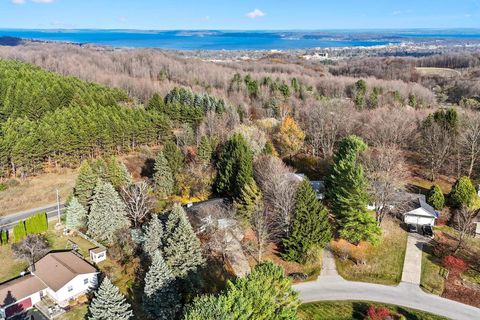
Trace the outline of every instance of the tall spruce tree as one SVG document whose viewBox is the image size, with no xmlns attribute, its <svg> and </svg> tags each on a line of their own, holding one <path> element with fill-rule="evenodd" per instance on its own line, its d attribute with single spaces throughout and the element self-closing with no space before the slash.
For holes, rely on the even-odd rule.
<svg viewBox="0 0 480 320">
<path fill-rule="evenodd" d="M 66 208 L 66 225 L 67 229 L 72 230 L 77 230 L 86 226 L 87 218 L 87 212 L 85 208 L 81 205 L 76 197 L 73 197 L 70 202 Z"/>
<path fill-rule="evenodd" d="M 463 206 L 470 207 L 476 195 L 477 197 L 475 188 L 471 180 L 466 176 L 461 176 L 454 184 L 450 193 L 450 198 L 452 205 L 457 208 L 461 208 Z"/>
<path fill-rule="evenodd" d="M 197 298 L 191 306 L 187 307 L 184 320 L 252 319 L 273 320 L 293 320 L 297 319 L 297 309 L 299 304 L 298 297 L 298 293 L 291 288 L 291 280 L 285 276 L 283 269 L 271 262 L 266 262 L 257 265 L 250 274 L 245 277 L 236 279 L 232 282 L 229 281 L 225 291 L 217 296 L 210 296 Z"/>
<path fill-rule="evenodd" d="M 330 241 L 332 236 L 328 214 L 328 210 L 321 204 L 317 198 L 316 194 L 308 179 L 305 178 L 297 190 L 295 206 L 292 219 L 290 237 L 283 242 L 285 250 L 283 257 L 290 261 L 302 262 L 313 247 L 316 246 L 324 247 Z"/>
<path fill-rule="evenodd" d="M 94 192 L 91 203 L 90 212 L 88 216 L 88 234 L 98 241 L 105 241 L 110 243 L 113 241 L 115 232 L 129 225 L 129 220 L 127 216 L 125 205 L 111 184 L 99 180 L 95 189 Z"/>
<path fill-rule="evenodd" d="M 93 193 L 96 184 L 97 178 L 92 169 L 89 162 L 85 159 L 81 164 L 74 188 L 74 193 L 73 191 L 74 196 L 78 199 L 79 203 L 86 207 L 89 205 L 89 201 Z"/>
<path fill-rule="evenodd" d="M 178 173 L 184 165 L 184 161 L 185 161 L 183 154 L 176 144 L 173 142 L 169 140 L 164 145 L 163 149 L 163 153 L 168 163 L 168 165 L 172 171 L 174 175 Z"/>
<path fill-rule="evenodd" d="M 129 304 L 116 286 L 113 285 L 110 280 L 106 277 L 102 282 L 97 292 L 95 292 L 94 296 L 89 306 L 87 318 L 89 320 L 110 320 L 114 319 L 123 320 L 128 320 L 133 318 L 133 313 Z"/>
<path fill-rule="evenodd" d="M 145 277 L 145 284 L 143 298 L 143 307 L 145 312 L 150 319 L 168 320 L 175 319 L 180 307 L 180 296 L 176 288 L 173 274 L 165 262 L 160 252 L 158 250 L 153 254 L 151 266 Z"/>
<path fill-rule="evenodd" d="M 162 151 L 160 151 L 157 156 L 155 161 L 154 170 L 153 181 L 155 189 L 161 197 L 167 197 L 172 194 L 174 187 L 174 180 L 172 171 L 168 164 L 168 163 Z"/>
<path fill-rule="evenodd" d="M 151 258 L 156 251 L 161 250 L 162 246 L 163 228 L 161 221 L 157 215 L 153 215 L 145 230 L 145 240 L 143 244 L 143 248 L 144 252 L 148 254 Z"/>
<path fill-rule="evenodd" d="M 240 195 L 235 199 L 234 205 L 236 209 L 237 216 L 245 222 L 250 220 L 250 218 L 256 207 L 262 200 L 262 195 L 261 191 L 258 187 L 254 180 L 255 179 L 251 179 L 249 183 L 245 184 L 241 191 Z"/>
<path fill-rule="evenodd" d="M 435 184 L 436 185 L 432 185 L 431 189 L 429 191 L 427 198 L 427 202 L 437 210 L 441 210 L 444 208 L 445 202 L 445 198 L 443 193 L 439 186 Z"/>
<path fill-rule="evenodd" d="M 183 278 L 189 274 L 189 272 L 194 271 L 206 262 L 202 254 L 200 243 L 192 227 L 184 210 L 180 205 L 176 204 L 170 212 L 166 223 L 163 242 L 163 252 L 165 260 L 172 271 L 175 277 Z"/>
<path fill-rule="evenodd" d="M 199 159 L 206 163 L 209 163 L 212 157 L 213 149 L 213 147 L 210 140 L 207 136 L 203 136 L 200 141 L 197 154 Z"/>
<path fill-rule="evenodd" d="M 235 197 L 240 195 L 242 189 L 253 177 L 253 154 L 244 138 L 241 134 L 234 134 L 224 145 L 220 154 L 217 166 L 218 172 L 216 184 L 216 188 L 217 192 Z"/>
<path fill-rule="evenodd" d="M 109 182 L 113 185 L 115 189 L 119 190 L 123 187 L 129 185 L 132 181 L 131 176 L 127 168 L 124 163 L 119 161 L 114 157 L 110 157 L 107 161 L 108 178 Z"/>
<path fill-rule="evenodd" d="M 340 235 L 346 240 L 355 244 L 361 241 L 368 241 L 374 244 L 378 243 L 381 231 L 374 217 L 367 211 L 367 207 L 369 198 L 367 191 L 367 181 L 364 174 L 362 165 L 358 161 L 358 155 L 366 150 L 367 146 L 358 136 L 350 136 L 343 139 L 340 143 L 338 151 L 334 154 L 334 162 L 331 169 L 331 173 L 327 180 L 327 197 L 329 198 L 332 211 L 335 213 L 340 230 Z"/>
</svg>

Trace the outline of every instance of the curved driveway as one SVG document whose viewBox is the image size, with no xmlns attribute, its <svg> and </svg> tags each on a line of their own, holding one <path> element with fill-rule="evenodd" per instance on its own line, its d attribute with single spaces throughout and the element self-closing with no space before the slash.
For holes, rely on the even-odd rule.
<svg viewBox="0 0 480 320">
<path fill-rule="evenodd" d="M 340 277 L 336 271 L 334 259 L 330 250 L 325 250 L 321 275 L 316 281 L 302 283 L 292 286 L 300 293 L 300 298 L 303 302 L 307 302 L 341 300 L 354 300 L 373 301 L 397 305 L 415 309 L 421 310 L 456 320 L 473 320 L 480 319 L 480 309 L 451 300 L 427 293 L 421 290 L 419 286 L 408 282 L 402 282 L 397 286 L 389 286 L 367 283 L 347 281 Z"/>
</svg>

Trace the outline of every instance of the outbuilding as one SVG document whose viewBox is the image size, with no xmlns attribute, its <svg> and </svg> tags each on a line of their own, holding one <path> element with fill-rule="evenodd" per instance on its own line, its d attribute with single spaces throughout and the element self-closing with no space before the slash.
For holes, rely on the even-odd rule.
<svg viewBox="0 0 480 320">
<path fill-rule="evenodd" d="M 432 226 L 435 224 L 435 220 L 438 218 L 439 214 L 435 209 L 426 202 L 425 196 L 421 195 L 417 199 L 415 208 L 403 214 L 403 219 L 406 224 L 412 224 L 421 226 L 424 225 L 428 225 Z"/>
<path fill-rule="evenodd" d="M 107 257 L 106 248 L 102 247 L 97 247 L 89 250 L 90 256 L 90 260 L 95 263 L 99 263 L 105 260 L 106 260 Z"/>
</svg>

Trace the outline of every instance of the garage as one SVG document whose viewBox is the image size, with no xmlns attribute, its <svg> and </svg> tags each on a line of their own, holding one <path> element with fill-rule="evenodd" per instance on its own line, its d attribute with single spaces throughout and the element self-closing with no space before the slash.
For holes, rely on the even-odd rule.
<svg viewBox="0 0 480 320">
<path fill-rule="evenodd" d="M 32 306 L 32 298 L 28 298 L 26 299 L 8 307 L 5 310 L 6 317 L 8 318 L 16 314 L 22 313 L 23 312 L 31 308 Z"/>
<path fill-rule="evenodd" d="M 404 213 L 403 219 L 406 224 L 413 224 L 421 226 L 424 225 L 428 225 L 433 226 L 435 223 L 435 221 L 438 217 L 438 213 L 434 209 L 434 208 L 427 204 L 425 200 L 421 197 L 418 201 L 418 207 L 408 212 Z"/>
</svg>

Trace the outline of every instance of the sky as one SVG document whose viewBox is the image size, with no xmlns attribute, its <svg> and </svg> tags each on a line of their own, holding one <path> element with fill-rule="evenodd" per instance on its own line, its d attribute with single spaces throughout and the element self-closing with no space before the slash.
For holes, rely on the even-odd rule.
<svg viewBox="0 0 480 320">
<path fill-rule="evenodd" d="M 329 1 L 319 0 L 217 0 L 58 0 L 0 0 L 0 28 L 47 29 L 108 29 L 191 30 L 209 29 L 222 30 L 315 30 L 338 29 L 390 29 L 413 28 L 480 28 L 480 0 L 333 0 Z"/>
</svg>

